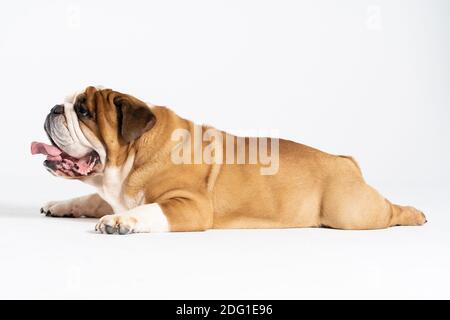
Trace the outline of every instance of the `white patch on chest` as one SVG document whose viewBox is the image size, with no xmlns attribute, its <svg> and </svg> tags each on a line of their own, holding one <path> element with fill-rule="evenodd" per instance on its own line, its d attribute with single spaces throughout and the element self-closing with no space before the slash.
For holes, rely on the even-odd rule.
<svg viewBox="0 0 450 320">
<path fill-rule="evenodd" d="M 104 171 L 104 175 L 101 183 L 97 186 L 97 190 L 99 194 L 104 200 L 110 204 L 116 214 L 126 211 L 134 207 L 132 202 L 123 194 L 123 185 L 131 170 L 134 160 L 134 156 L 129 156 L 127 160 L 122 167 L 113 167 L 107 166 Z"/>
<path fill-rule="evenodd" d="M 138 206 L 143 205 L 145 202 L 145 195 L 143 191 L 140 191 L 136 196 L 132 197 L 125 196 L 124 199 L 126 205 L 129 209 L 134 208 Z"/>
</svg>

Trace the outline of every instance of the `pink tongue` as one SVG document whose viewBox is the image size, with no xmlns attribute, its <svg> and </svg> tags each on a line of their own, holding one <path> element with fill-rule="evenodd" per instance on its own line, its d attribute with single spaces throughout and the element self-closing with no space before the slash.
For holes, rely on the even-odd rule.
<svg viewBox="0 0 450 320">
<path fill-rule="evenodd" d="M 64 158 L 61 156 L 63 152 L 58 148 L 54 146 L 43 143 L 37 142 L 32 142 L 31 147 L 31 151 L 32 155 L 42 154 L 47 156 L 47 160 L 52 161 L 59 161 L 56 165 L 57 170 L 70 176 L 74 176 L 75 173 L 85 176 L 89 174 L 92 171 L 96 164 L 96 161 L 89 155 L 84 157 L 80 159 L 76 159 L 65 155 Z"/>
<path fill-rule="evenodd" d="M 31 151 L 32 155 L 40 154 L 47 155 L 47 159 L 50 160 L 61 160 L 60 154 L 61 156 L 62 152 L 62 151 L 58 148 L 52 145 L 49 145 L 44 143 L 36 142 L 32 142 L 31 147 Z"/>
</svg>

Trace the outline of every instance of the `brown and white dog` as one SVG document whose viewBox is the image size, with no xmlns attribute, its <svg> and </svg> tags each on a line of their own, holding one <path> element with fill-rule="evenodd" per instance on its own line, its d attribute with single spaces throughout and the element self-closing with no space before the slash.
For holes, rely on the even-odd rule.
<svg viewBox="0 0 450 320">
<path fill-rule="evenodd" d="M 426 222 L 424 214 L 416 209 L 392 204 L 366 183 L 356 162 L 351 157 L 331 155 L 293 141 L 281 140 L 271 147 L 273 152 L 278 151 L 279 163 L 275 174 L 261 174 L 262 163 L 253 163 L 194 160 L 190 163 L 176 163 L 171 155 L 190 139 L 180 142 L 173 138 L 176 131 L 194 134 L 200 128 L 209 130 L 224 140 L 235 137 L 206 126 L 200 127 L 178 116 L 168 108 L 149 105 L 129 95 L 108 89 L 88 87 L 85 91 L 66 99 L 65 103 L 54 107 L 45 121 L 45 129 L 53 145 L 33 143 L 33 153 L 42 153 L 48 156 L 45 166 L 55 175 L 80 180 L 95 187 L 96 194 L 65 201 L 48 203 L 40 211 L 51 216 L 94 217 L 100 219 L 95 229 L 101 232 L 125 234 L 137 232 L 200 231 L 216 228 L 273 228 L 326 227 L 341 229 L 377 229 L 400 225 L 421 225 Z M 240 138 L 245 151 L 244 160 L 249 160 L 252 138 Z M 201 148 L 206 147 L 206 140 L 186 148 L 194 154 Z M 215 149 L 216 155 L 230 150 Z M 187 152 L 187 160 L 193 156 Z"/>
</svg>

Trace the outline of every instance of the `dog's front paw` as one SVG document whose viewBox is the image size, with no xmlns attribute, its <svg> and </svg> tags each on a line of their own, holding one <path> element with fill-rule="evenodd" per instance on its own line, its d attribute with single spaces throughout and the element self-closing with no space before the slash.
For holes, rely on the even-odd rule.
<svg viewBox="0 0 450 320">
<path fill-rule="evenodd" d="M 77 210 L 73 210 L 75 209 L 70 201 L 52 201 L 47 203 L 40 209 L 41 214 L 45 214 L 46 216 L 57 217 L 79 217 Z"/>
<path fill-rule="evenodd" d="M 102 233 L 113 234 L 117 233 L 118 234 L 123 235 L 131 233 L 136 232 L 135 227 L 137 223 L 137 219 L 135 217 L 128 215 L 119 215 L 116 214 L 112 215 L 107 215 L 101 218 L 94 229 Z"/>
</svg>

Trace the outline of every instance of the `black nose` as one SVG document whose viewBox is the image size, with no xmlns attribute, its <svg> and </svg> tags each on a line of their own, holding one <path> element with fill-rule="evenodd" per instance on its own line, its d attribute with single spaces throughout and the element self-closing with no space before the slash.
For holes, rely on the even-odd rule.
<svg viewBox="0 0 450 320">
<path fill-rule="evenodd" d="M 56 105 L 51 109 L 51 113 L 54 114 L 63 114 L 64 112 L 64 106 L 62 105 Z"/>
</svg>

